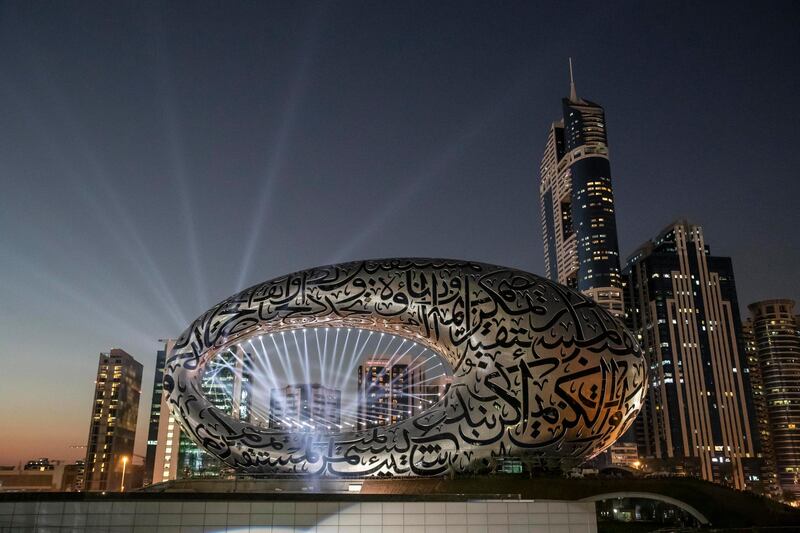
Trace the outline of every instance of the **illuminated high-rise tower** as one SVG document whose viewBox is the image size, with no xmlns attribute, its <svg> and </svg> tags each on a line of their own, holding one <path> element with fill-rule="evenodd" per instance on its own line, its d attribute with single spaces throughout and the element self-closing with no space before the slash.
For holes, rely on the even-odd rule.
<svg viewBox="0 0 800 533">
<path fill-rule="evenodd" d="M 418 359 L 407 356 L 395 357 L 376 355 L 368 358 L 357 369 L 357 403 L 358 415 L 357 428 L 362 429 L 392 425 L 402 421 L 427 409 L 444 394 L 452 379 L 444 373 L 441 362 L 426 368 Z"/>
<path fill-rule="evenodd" d="M 746 356 L 750 381 L 750 394 L 753 405 L 754 429 L 757 433 L 762 461 L 761 472 L 761 489 L 756 491 L 776 498 L 781 498 L 781 491 L 778 481 L 773 450 L 771 430 L 769 423 L 767 404 L 761 367 L 759 363 L 759 354 L 753 318 L 749 316 L 742 324 L 742 330 L 743 344 Z"/>
<path fill-rule="evenodd" d="M 545 254 L 546 274 L 550 279 L 577 289 L 593 299 L 617 316 L 623 314 L 623 301 L 613 193 L 612 187 L 604 110 L 600 105 L 577 96 L 572 74 L 572 65 L 570 59 L 570 97 L 562 99 L 563 118 L 551 124 L 540 168 L 540 208 Z"/>
<path fill-rule="evenodd" d="M 628 324 L 639 340 L 650 366 L 650 381 L 647 395 L 640 418 L 639 450 L 645 457 L 677 462 L 706 480 L 724 483 L 743 490 L 761 482 L 758 436 L 753 427 L 755 420 L 746 353 L 741 341 L 742 333 L 731 258 L 711 255 L 701 227 L 680 219 L 666 228 L 652 241 L 648 241 L 633 253 L 626 266 L 629 296 Z"/>
<path fill-rule="evenodd" d="M 336 431 L 341 429 L 341 410 L 342 394 L 340 390 L 326 387 L 317 383 L 290 384 L 288 386 L 271 389 L 270 400 L 269 425 L 271 429 L 305 432 L 317 432 Z"/>
<path fill-rule="evenodd" d="M 359 429 L 366 429 L 379 426 L 388 426 L 409 417 L 412 412 L 413 397 L 410 390 L 413 379 L 408 363 L 404 361 L 395 361 L 378 356 L 370 358 L 357 368 L 358 402 L 358 423 Z"/>
<path fill-rule="evenodd" d="M 155 465 L 158 442 L 158 431 L 163 393 L 163 375 L 167 353 L 165 348 L 157 351 L 156 360 L 156 364 L 154 372 L 154 381 L 151 402 L 148 430 L 146 454 L 144 468 L 144 485 L 147 486 L 153 482 L 153 473 Z"/>
<path fill-rule="evenodd" d="M 225 474 L 225 469 L 220 461 L 203 450 L 183 432 L 177 420 L 171 412 L 165 395 L 159 394 L 160 405 L 157 411 L 155 407 L 150 408 L 152 412 L 157 412 L 156 448 L 152 476 L 153 483 L 190 477 L 219 477 Z M 207 368 L 201 383 L 202 390 L 216 408 L 241 420 L 249 420 L 251 412 L 251 381 L 249 371 L 244 363 L 250 356 L 240 348 L 235 347 L 219 355 L 207 363 Z M 176 340 L 166 340 L 163 352 L 168 360 Z"/>
<path fill-rule="evenodd" d="M 141 391 L 142 365 L 122 349 L 113 349 L 107 353 L 101 353 L 99 358 L 85 464 L 84 491 L 112 491 L 121 490 L 122 467 L 133 459 L 134 445 L 140 395 Z"/>
<path fill-rule="evenodd" d="M 158 401 L 158 408 L 151 406 L 151 417 L 155 411 L 158 417 L 154 441 L 156 445 L 151 476 L 152 483 L 157 483 L 177 478 L 178 464 L 177 459 L 181 430 L 178 422 L 169 409 L 167 402 L 167 398 L 163 393 L 163 383 L 157 387 L 161 389 L 161 394 L 154 395 L 153 402 Z M 165 341 L 164 349 L 159 351 L 157 355 L 157 369 L 159 365 L 159 359 L 163 353 L 166 361 L 176 341 L 171 338 Z M 160 377 L 163 381 L 163 365 Z M 158 370 L 155 375 L 158 379 Z"/>
<path fill-rule="evenodd" d="M 760 420 L 760 431 L 769 435 L 771 459 L 777 472 L 777 480 L 787 499 L 800 501 L 800 323 L 794 313 L 795 302 L 788 299 L 775 299 L 752 303 L 748 307 L 752 315 L 750 338 L 753 342 L 760 372 L 766 416 Z"/>
</svg>

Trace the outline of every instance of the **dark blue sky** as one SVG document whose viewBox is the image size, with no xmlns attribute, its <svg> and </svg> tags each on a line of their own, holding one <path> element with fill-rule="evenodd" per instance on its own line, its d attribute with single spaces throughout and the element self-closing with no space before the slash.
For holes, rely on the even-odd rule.
<svg viewBox="0 0 800 533">
<path fill-rule="evenodd" d="M 567 93 L 567 56 L 574 57 L 578 94 L 606 106 L 622 257 L 680 215 L 702 225 L 714 253 L 733 256 L 742 307 L 757 298 L 800 297 L 797 202 L 800 197 L 799 13 L 793 2 L 592 3 L 518 2 L 270 3 L 20 2 L 0 3 L 0 421 L 0 463 L 41 455 L 68 458 L 81 454 L 64 446 L 85 443 L 97 353 L 115 346 L 125 349 L 146 365 L 143 410 L 148 407 L 157 339 L 177 335 L 198 313 L 243 287 L 288 272 L 334 261 L 381 256 L 444 256 L 479 260 L 544 272 L 538 208 L 538 168 L 549 123 L 560 115 L 560 98 Z"/>
</svg>

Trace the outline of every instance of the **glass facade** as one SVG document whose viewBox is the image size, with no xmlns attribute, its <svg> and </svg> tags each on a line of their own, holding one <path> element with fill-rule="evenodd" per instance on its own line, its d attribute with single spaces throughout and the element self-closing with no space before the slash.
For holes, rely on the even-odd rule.
<svg viewBox="0 0 800 533">
<path fill-rule="evenodd" d="M 653 242 L 648 242 L 633 255 L 626 268 L 629 309 L 626 315 L 629 327 L 638 336 L 650 366 L 651 383 L 636 433 L 640 450 L 646 457 L 674 460 L 683 463 L 684 470 L 694 470 L 693 463 L 697 463 L 698 474 L 706 480 L 719 482 L 743 489 L 760 482 L 757 433 L 754 429 L 755 417 L 751 399 L 746 357 L 741 340 L 741 328 L 732 265 L 729 258 L 711 256 L 700 227 L 681 221 L 666 228 Z"/>
<path fill-rule="evenodd" d="M 577 288 L 584 292 L 598 288 L 621 288 L 620 267 L 610 166 L 608 154 L 604 109 L 597 104 L 581 99 L 574 101 L 564 98 L 563 105 L 565 150 L 574 159 L 569 169 L 572 182 L 571 211 L 572 227 L 576 235 L 579 266 L 577 278 Z"/>
<path fill-rule="evenodd" d="M 449 385 L 450 379 L 443 374 L 428 378 L 424 367 L 407 357 L 393 358 L 376 358 L 372 357 L 359 366 L 356 373 L 357 383 L 358 411 L 357 428 L 362 429 L 393 425 L 429 408 L 431 404 L 436 402 Z"/>
<path fill-rule="evenodd" d="M 786 500 L 800 500 L 800 329 L 794 309 L 795 302 L 791 300 L 768 300 L 748 305 L 752 315 L 752 336 L 763 388 L 763 400 L 766 411 L 766 426 L 761 428 L 770 438 L 772 457 L 780 487 Z"/>
<path fill-rule="evenodd" d="M 249 358 L 249 354 L 237 355 L 229 351 L 220 354 L 210 361 L 202 382 L 203 392 L 217 408 L 242 420 L 249 421 L 251 410 L 251 376 L 245 361 Z M 180 430 L 177 479 L 194 478 L 217 478 L 232 475 L 233 471 L 219 459 L 204 451 L 186 435 L 184 431 Z"/>
<path fill-rule="evenodd" d="M 341 414 L 342 394 L 340 390 L 329 388 L 315 382 L 314 384 L 297 384 L 271 390 L 270 399 L 269 428 L 279 430 L 290 430 L 305 432 L 327 432 L 341 429 L 342 418 Z"/>
<path fill-rule="evenodd" d="M 622 316 L 624 309 L 613 192 L 608 151 L 604 109 L 599 105 L 574 95 L 562 100 L 563 119 L 551 126 L 541 166 L 540 203 L 547 275 L 552 279 L 581 291 L 617 316 Z"/>
<path fill-rule="evenodd" d="M 166 351 L 163 349 L 157 351 L 156 364 L 154 374 L 153 390 L 152 394 L 149 421 L 145 461 L 144 476 L 144 486 L 148 485 L 152 483 L 153 472 L 155 464 L 158 439 L 158 429 L 161 407 L 161 402 L 163 391 L 163 374 L 166 357 Z"/>
<path fill-rule="evenodd" d="M 121 474 L 123 463 L 132 460 L 137 420 L 142 374 L 142 366 L 123 350 L 113 348 L 109 353 L 100 353 L 85 464 L 83 490 L 94 491 L 119 490 L 121 486 Z"/>
</svg>

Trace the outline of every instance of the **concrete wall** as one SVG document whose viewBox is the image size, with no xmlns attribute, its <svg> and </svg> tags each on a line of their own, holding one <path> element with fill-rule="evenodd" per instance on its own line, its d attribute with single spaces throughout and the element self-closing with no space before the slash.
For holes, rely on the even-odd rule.
<svg viewBox="0 0 800 533">
<path fill-rule="evenodd" d="M 250 501 L 239 498 L 228 500 L 204 500 L 202 496 L 185 496 L 171 495 L 170 500 L 150 498 L 140 501 L 130 497 L 120 501 L 59 501 L 51 497 L 44 501 L 0 502 L 0 532 L 54 531 L 193 533 L 230 531 L 243 532 L 393 533 L 596 533 L 597 528 L 594 503 L 589 502 L 480 500 L 423 502 L 412 501 L 254 501 L 263 497 L 254 495 Z"/>
</svg>

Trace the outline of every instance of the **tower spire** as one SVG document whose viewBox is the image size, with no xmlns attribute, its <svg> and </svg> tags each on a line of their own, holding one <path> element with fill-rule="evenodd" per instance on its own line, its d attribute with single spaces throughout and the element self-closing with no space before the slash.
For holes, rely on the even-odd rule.
<svg viewBox="0 0 800 533">
<path fill-rule="evenodd" d="M 569 56 L 569 63 L 570 85 L 570 101 L 577 101 L 577 96 L 576 89 L 574 81 L 573 72 L 572 58 Z"/>
</svg>

